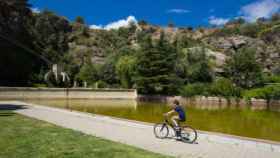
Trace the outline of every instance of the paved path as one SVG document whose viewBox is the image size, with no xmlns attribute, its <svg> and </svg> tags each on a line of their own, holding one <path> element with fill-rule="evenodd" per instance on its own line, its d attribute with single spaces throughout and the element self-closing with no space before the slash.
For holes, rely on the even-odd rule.
<svg viewBox="0 0 280 158">
<path fill-rule="evenodd" d="M 0 104 L 21 105 L 25 104 L 27 108 L 25 109 L 18 109 L 17 113 L 34 118 L 52 123 L 62 127 L 68 128 L 84 132 L 84 133 L 123 143 L 158 153 L 174 156 L 180 158 L 280 158 L 280 145 L 244 140 L 230 137 L 220 136 L 212 134 L 204 134 L 200 133 L 196 144 L 188 144 L 176 141 L 172 139 L 166 139 L 164 140 L 156 139 L 153 134 L 153 127 L 149 124 L 111 118 L 112 117 L 101 116 L 78 112 L 73 112 L 66 110 L 34 105 L 18 102 L 0 102 Z"/>
</svg>

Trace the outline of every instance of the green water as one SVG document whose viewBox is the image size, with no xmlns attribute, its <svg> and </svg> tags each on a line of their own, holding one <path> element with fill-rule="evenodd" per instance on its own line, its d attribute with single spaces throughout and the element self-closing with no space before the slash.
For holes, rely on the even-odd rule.
<svg viewBox="0 0 280 158">
<path fill-rule="evenodd" d="M 278 112 L 264 111 L 255 111 L 247 109 L 229 108 L 223 108 L 203 109 L 186 106 L 187 119 L 186 123 L 200 130 L 218 132 L 235 135 L 278 141 L 280 141 L 280 113 Z M 162 121 L 162 114 L 170 110 L 168 105 L 160 103 L 137 103 L 136 101 L 112 100 L 29 100 L 28 102 L 44 105 L 70 109 L 79 111 L 105 115 L 129 119 L 154 123 Z"/>
</svg>

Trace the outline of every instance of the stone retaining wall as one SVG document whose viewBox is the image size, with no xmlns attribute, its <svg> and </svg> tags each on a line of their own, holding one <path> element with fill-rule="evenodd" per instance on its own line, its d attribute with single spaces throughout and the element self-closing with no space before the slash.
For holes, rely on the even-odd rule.
<svg viewBox="0 0 280 158">
<path fill-rule="evenodd" d="M 263 109 L 267 109 L 267 105 L 265 100 L 259 99 L 252 99 L 250 104 L 244 100 L 242 99 L 238 101 L 234 99 L 231 99 L 229 103 L 225 98 L 212 97 L 208 97 L 200 96 L 192 98 L 187 98 L 179 96 L 151 96 L 139 95 L 138 98 L 139 101 L 148 101 L 161 102 L 171 104 L 174 99 L 178 99 L 182 105 L 193 106 L 198 108 L 207 109 L 216 109 L 229 107 L 236 108 L 234 107 L 243 108 L 249 107 L 252 109 L 259 109 L 259 110 Z M 280 101 L 278 100 L 273 100 L 270 106 L 270 109 L 274 111 L 280 111 Z"/>
<path fill-rule="evenodd" d="M 0 87 L 0 99 L 136 99 L 137 97 L 137 91 L 133 89 L 102 89 L 80 88 L 36 88 L 14 87 Z"/>
</svg>

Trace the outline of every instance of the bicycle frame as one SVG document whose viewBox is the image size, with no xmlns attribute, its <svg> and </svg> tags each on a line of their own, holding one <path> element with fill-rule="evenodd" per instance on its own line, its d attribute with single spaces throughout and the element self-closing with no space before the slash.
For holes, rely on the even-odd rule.
<svg viewBox="0 0 280 158">
<path fill-rule="evenodd" d="M 165 117 L 164 123 L 167 127 L 169 125 L 175 132 L 175 127 L 174 126 L 168 119 L 168 118 Z M 162 130 L 164 126 L 163 126 L 161 130 L 162 132 Z M 180 124 L 179 127 L 181 128 Z"/>
</svg>

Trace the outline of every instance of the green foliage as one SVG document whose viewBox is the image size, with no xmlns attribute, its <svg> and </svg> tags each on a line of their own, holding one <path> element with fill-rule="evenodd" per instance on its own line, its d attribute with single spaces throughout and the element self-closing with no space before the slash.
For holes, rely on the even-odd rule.
<svg viewBox="0 0 280 158">
<path fill-rule="evenodd" d="M 177 35 L 175 43 L 174 41 L 175 45 L 175 46 L 178 52 L 180 52 L 187 48 L 195 47 L 197 46 L 201 46 L 202 43 L 187 36 L 189 35 L 186 34 L 180 34 L 178 35 Z"/>
<path fill-rule="evenodd" d="M 159 41 L 154 46 L 150 36 L 146 36 L 142 42 L 141 51 L 137 57 L 137 61 L 136 65 L 137 75 L 138 75 L 136 80 L 137 88 L 140 93 L 147 94 L 174 94 L 179 86 L 174 70 L 176 57 L 176 52 L 174 48 L 171 44 L 167 42 L 165 38 L 163 32 Z"/>
<path fill-rule="evenodd" d="M 57 126 L 53 124 L 16 114 L 12 111 L 8 110 L 3 111 L 1 106 L 0 115 L 1 119 L 0 120 L 1 128 L 0 133 L 1 137 L 0 142 L 0 146 L 1 150 L 0 155 L 1 158 L 49 158 L 53 157 L 60 158 L 135 158 L 173 158 L 170 157 L 150 152 L 144 150 L 119 143 L 107 140 L 77 131 Z"/>
<path fill-rule="evenodd" d="M 119 80 L 117 75 L 116 72 L 116 66 L 115 66 L 117 62 L 117 58 L 116 60 L 115 56 L 111 56 L 107 58 L 105 62 L 101 67 L 99 73 L 100 79 L 105 82 L 109 84 L 110 85 L 114 85 L 119 84 Z"/>
<path fill-rule="evenodd" d="M 280 20 L 280 13 L 276 13 L 272 15 L 271 20 L 273 22 L 279 22 Z"/>
<path fill-rule="evenodd" d="M 105 88 L 109 87 L 107 83 L 103 81 L 100 80 L 96 82 L 97 88 Z"/>
<path fill-rule="evenodd" d="M 18 82 L 14 85 L 30 85 L 42 82 L 42 77 L 47 71 L 46 67 L 42 61 L 35 55 L 40 55 L 54 63 L 62 63 L 64 69 L 70 76 L 72 80 L 77 79 L 81 81 L 86 81 L 92 85 L 99 82 L 106 87 L 122 87 L 126 88 L 137 87 L 140 93 L 149 94 L 156 94 L 173 95 L 177 93 L 181 85 L 186 85 L 192 83 L 211 83 L 214 79 L 214 66 L 212 58 L 204 47 L 205 41 L 193 37 L 194 33 L 191 29 L 183 28 L 179 30 L 174 37 L 170 36 L 166 37 L 163 30 L 159 27 L 153 26 L 144 21 L 139 22 L 141 29 L 137 29 L 137 25 L 133 22 L 127 27 L 110 30 L 95 30 L 89 29 L 82 17 L 78 16 L 74 22 L 70 23 L 68 20 L 49 11 L 44 11 L 40 13 L 32 14 L 26 0 L 14 1 L 2 0 L 0 3 L 0 34 L 4 34 L 14 41 L 28 48 L 23 50 L 22 46 L 17 45 L 2 39 L 0 39 L 2 53 L 0 53 L 0 71 L 1 73 L 0 84 L 7 85 L 13 85 L 7 82 Z M 233 95 L 230 91 L 236 87 L 251 88 L 258 86 L 262 86 L 263 82 L 270 83 L 275 83 L 280 81 L 277 77 L 266 78 L 262 81 L 262 69 L 256 61 L 255 50 L 244 48 L 235 53 L 228 59 L 224 68 L 227 79 L 219 79 L 213 83 L 214 95 L 227 97 L 232 96 L 240 96 L 240 90 Z M 271 46 L 278 46 L 279 23 L 278 16 L 276 13 L 270 20 L 261 19 L 261 22 L 251 23 L 244 23 L 244 19 L 237 19 L 228 23 L 224 28 L 218 29 L 214 34 L 206 35 L 210 37 L 217 35 L 221 36 L 238 35 L 242 35 L 261 39 Z M 271 70 L 272 74 L 280 74 L 280 68 L 276 61 Z M 202 33 L 206 33 L 207 29 L 197 28 Z M 204 95 L 208 95 L 212 92 L 204 89 Z M 36 52 L 34 57 L 28 50 L 29 49 Z M 163 31 L 158 41 L 157 38 L 159 31 Z"/>
<path fill-rule="evenodd" d="M 177 61 L 176 67 L 177 75 L 181 77 L 185 82 L 185 83 L 204 82 L 212 82 L 213 78 L 213 70 L 211 64 L 211 57 L 206 54 L 206 49 L 204 48 L 196 47 L 198 48 L 186 49 L 186 54 L 181 54 L 178 58 L 178 63 Z"/>
<path fill-rule="evenodd" d="M 213 36 L 226 36 L 224 37 L 232 35 L 240 34 L 240 27 L 238 26 L 234 27 L 224 27 L 219 30 L 213 34 L 215 35 Z"/>
<path fill-rule="evenodd" d="M 5 86 L 25 86 L 32 85 L 32 82 L 38 82 L 32 77 L 36 76 L 33 74 L 39 73 L 41 68 L 44 66 L 46 66 L 44 62 L 37 57 L 35 52 L 29 50 L 33 47 L 32 43 L 33 39 L 29 31 L 32 20 L 32 14 L 27 0 L 1 0 L 0 3 L 0 47 L 1 51 L 0 56 L 0 85 Z"/>
<path fill-rule="evenodd" d="M 242 25 L 240 28 L 240 34 L 243 35 L 255 38 L 258 37 L 258 33 L 261 32 L 262 28 L 263 30 L 263 26 L 261 24 L 253 23 L 249 23 Z"/>
<path fill-rule="evenodd" d="M 31 86 L 34 87 L 38 88 L 43 87 L 48 87 L 46 86 L 48 85 L 39 83 L 35 83 Z"/>
<path fill-rule="evenodd" d="M 233 98 L 241 98 L 241 88 L 237 87 L 233 84 L 231 80 L 224 78 L 219 78 L 211 85 L 210 92 L 212 95 L 220 97 L 223 97 L 227 99 L 228 103 L 230 103 L 230 99 Z"/>
<path fill-rule="evenodd" d="M 53 13 L 49 11 L 43 11 L 42 13 L 34 15 L 34 21 L 30 30 L 31 33 L 34 39 L 33 42 L 35 49 L 40 50 L 39 52 L 44 56 L 54 62 L 58 62 L 64 55 L 64 53 L 66 53 L 68 49 L 68 34 L 71 30 L 71 27 L 69 23 L 65 18 L 58 16 Z"/>
<path fill-rule="evenodd" d="M 231 20 L 228 22 L 227 23 L 226 25 L 241 25 L 245 23 L 246 21 L 242 18 L 238 18 L 236 19 Z"/>
<path fill-rule="evenodd" d="M 98 74 L 96 69 L 93 64 L 89 63 L 85 64 L 84 64 L 81 69 L 79 73 L 76 77 L 76 79 L 81 81 L 85 81 L 89 84 L 92 84 L 98 80 Z"/>
<path fill-rule="evenodd" d="M 209 89 L 208 85 L 199 83 L 194 83 L 196 84 L 189 84 L 185 86 L 183 86 L 183 87 L 180 91 L 180 95 L 185 96 L 183 97 L 187 97 L 189 98 L 201 95 L 207 96 L 208 92 L 208 87 Z"/>
<path fill-rule="evenodd" d="M 75 22 L 81 24 L 85 24 L 84 18 L 80 16 L 77 16 L 75 20 Z"/>
<path fill-rule="evenodd" d="M 143 26 L 145 26 L 149 24 L 144 20 L 139 20 L 138 25 Z"/>
<path fill-rule="evenodd" d="M 123 88 L 132 88 L 133 84 L 133 75 L 134 77 L 136 59 L 134 57 L 130 56 L 124 56 L 120 58 L 116 65 L 116 68 L 117 74 L 119 77 L 121 84 Z"/>
<path fill-rule="evenodd" d="M 246 100 L 251 100 L 252 98 L 261 99 L 265 99 L 267 102 L 268 109 L 270 105 L 272 99 L 280 99 L 280 85 L 269 85 L 262 88 L 260 88 L 249 90 L 247 90 L 244 94 L 244 98 L 248 99 Z"/>
<path fill-rule="evenodd" d="M 280 83 L 280 76 L 274 75 L 266 76 L 268 75 L 264 76 L 264 83 Z"/>
<path fill-rule="evenodd" d="M 228 78 L 230 78 L 238 87 L 247 88 L 251 88 L 258 85 L 262 84 L 262 71 L 260 65 L 257 63 L 255 55 L 255 50 L 246 48 L 244 48 L 233 54 L 232 58 L 227 59 L 226 64 L 224 68 L 224 70 Z"/>
</svg>

